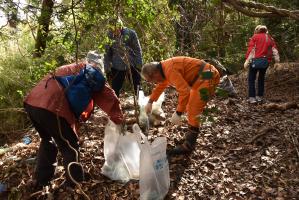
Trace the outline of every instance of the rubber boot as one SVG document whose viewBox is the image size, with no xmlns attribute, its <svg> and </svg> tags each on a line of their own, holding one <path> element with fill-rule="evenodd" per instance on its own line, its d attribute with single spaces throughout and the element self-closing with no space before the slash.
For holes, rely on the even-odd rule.
<svg viewBox="0 0 299 200">
<path fill-rule="evenodd" d="M 174 149 L 170 149 L 167 153 L 168 156 L 175 155 L 183 155 L 191 153 L 195 148 L 196 144 L 196 142 L 199 132 L 199 128 L 195 127 L 189 126 L 189 130 L 188 131 L 185 135 L 185 139 L 183 143 L 179 145 L 177 145 Z"/>
</svg>

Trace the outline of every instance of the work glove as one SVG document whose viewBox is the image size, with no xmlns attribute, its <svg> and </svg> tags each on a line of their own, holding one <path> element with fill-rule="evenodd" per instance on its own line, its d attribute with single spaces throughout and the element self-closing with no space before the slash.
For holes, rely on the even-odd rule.
<svg viewBox="0 0 299 200">
<path fill-rule="evenodd" d="M 172 115 L 171 120 L 170 118 L 171 123 L 175 124 L 176 125 L 181 125 L 182 124 L 181 119 L 181 115 L 178 115 L 177 112 L 174 112 Z"/>
<path fill-rule="evenodd" d="M 145 112 L 148 114 L 152 112 L 152 103 L 147 103 L 145 106 Z"/>
<path fill-rule="evenodd" d="M 244 64 L 244 69 L 248 69 L 249 65 L 249 59 L 246 59 L 245 63 Z"/>
</svg>

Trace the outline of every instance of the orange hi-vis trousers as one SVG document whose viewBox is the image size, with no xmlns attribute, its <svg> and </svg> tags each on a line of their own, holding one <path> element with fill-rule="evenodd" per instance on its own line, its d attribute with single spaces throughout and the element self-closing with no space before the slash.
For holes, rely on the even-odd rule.
<svg viewBox="0 0 299 200">
<path fill-rule="evenodd" d="M 188 124 L 194 127 L 199 127 L 200 125 L 200 121 L 198 120 L 198 116 L 202 113 L 204 108 L 207 104 L 208 100 L 209 99 L 215 94 L 215 90 L 220 81 L 220 74 L 214 66 L 210 65 L 210 70 L 208 71 L 212 72 L 213 76 L 208 79 L 204 79 L 200 77 L 199 77 L 196 81 L 192 86 L 189 99 L 187 106 L 187 112 Z M 209 96 L 204 97 L 202 91 L 206 91 L 205 94 Z"/>
</svg>

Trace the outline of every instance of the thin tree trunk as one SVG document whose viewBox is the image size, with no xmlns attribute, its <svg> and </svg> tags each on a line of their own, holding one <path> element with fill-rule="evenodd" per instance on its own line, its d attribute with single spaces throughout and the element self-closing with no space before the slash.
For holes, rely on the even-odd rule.
<svg viewBox="0 0 299 200">
<path fill-rule="evenodd" d="M 43 0 L 42 5 L 41 14 L 38 21 L 39 23 L 36 40 L 35 46 L 35 50 L 33 56 L 36 57 L 41 57 L 46 47 L 47 39 L 49 32 L 49 27 L 53 11 L 54 1 L 52 0 Z"/>
<path fill-rule="evenodd" d="M 219 20 L 219 27 L 217 33 L 218 53 L 217 51 L 218 57 L 222 57 L 222 59 L 225 55 L 224 35 L 224 30 L 225 16 L 224 9 L 222 1 L 220 5 Z"/>
</svg>

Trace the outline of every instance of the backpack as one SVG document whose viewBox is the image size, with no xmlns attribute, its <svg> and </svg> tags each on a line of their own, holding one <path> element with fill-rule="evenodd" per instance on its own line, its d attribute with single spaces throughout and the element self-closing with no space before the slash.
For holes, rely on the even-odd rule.
<svg viewBox="0 0 299 200">
<path fill-rule="evenodd" d="M 68 101 L 71 109 L 77 119 L 79 119 L 81 114 L 85 111 L 89 104 L 92 100 L 92 92 L 98 92 L 102 90 L 105 84 L 105 78 L 101 71 L 89 65 L 87 65 L 81 69 L 78 75 L 56 76 L 55 75 L 55 79 L 63 86 Z"/>
<path fill-rule="evenodd" d="M 209 58 L 207 59 L 203 59 L 204 61 L 209 63 L 215 67 L 218 71 L 219 72 L 221 77 L 222 77 L 229 73 L 228 69 L 225 68 L 220 62 L 220 61 L 214 58 Z"/>
</svg>

